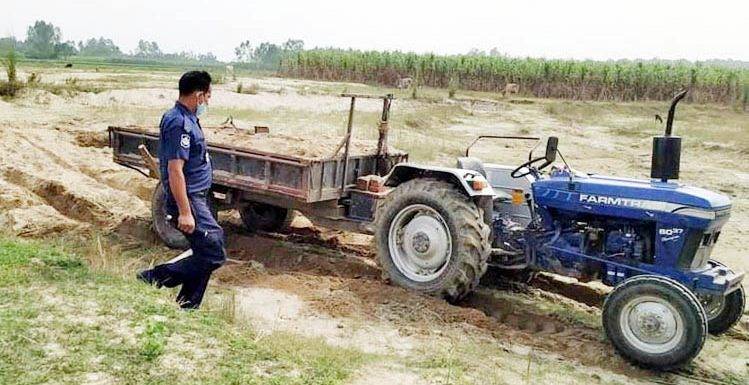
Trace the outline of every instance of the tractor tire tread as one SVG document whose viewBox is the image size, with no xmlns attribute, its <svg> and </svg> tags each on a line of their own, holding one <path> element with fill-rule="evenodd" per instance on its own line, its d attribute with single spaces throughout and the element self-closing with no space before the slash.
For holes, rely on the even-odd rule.
<svg viewBox="0 0 749 385">
<path fill-rule="evenodd" d="M 166 220 L 164 193 L 161 181 L 155 187 L 152 197 L 151 212 L 153 230 L 161 241 L 168 247 L 174 249 L 179 249 L 184 250 L 190 247 L 188 240 L 179 230 Z"/>
<path fill-rule="evenodd" d="M 386 197 L 375 219 L 375 240 L 378 256 L 377 261 L 382 271 L 383 280 L 393 281 L 402 286 L 410 286 L 390 271 L 386 259 L 390 259 L 388 245 L 389 223 L 384 223 L 393 217 L 404 201 L 408 201 L 419 195 L 429 195 L 442 204 L 451 217 L 449 221 L 455 224 L 457 234 L 452 235 L 455 242 L 453 247 L 458 250 L 457 267 L 440 287 L 426 292 L 431 295 L 442 297 L 452 302 L 458 301 L 473 291 L 488 268 L 488 259 L 490 251 L 489 241 L 490 231 L 489 226 L 483 222 L 483 210 L 450 183 L 435 179 L 414 179 L 400 185 Z"/>
<path fill-rule="evenodd" d="M 698 298 L 693 292 L 677 281 L 663 276 L 647 275 L 640 275 L 628 279 L 611 291 L 605 299 L 602 310 L 602 315 L 603 326 L 608 339 L 617 345 L 618 337 L 618 332 L 612 328 L 612 322 L 609 318 L 613 316 L 610 309 L 618 298 L 618 294 L 644 283 L 656 283 L 673 289 L 685 299 L 692 312 L 698 314 L 697 329 L 697 339 L 691 342 L 692 348 L 682 357 L 675 360 L 672 354 L 662 356 L 658 361 L 647 361 L 634 353 L 617 347 L 619 353 L 634 364 L 646 369 L 669 370 L 681 367 L 690 362 L 698 355 L 705 343 L 708 332 L 708 323 L 706 314 Z M 618 319 L 613 322 L 618 323 Z"/>
</svg>

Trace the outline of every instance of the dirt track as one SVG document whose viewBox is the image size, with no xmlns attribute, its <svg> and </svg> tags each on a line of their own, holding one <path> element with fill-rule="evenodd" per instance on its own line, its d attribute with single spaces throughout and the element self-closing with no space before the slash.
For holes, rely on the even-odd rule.
<svg viewBox="0 0 749 385">
<path fill-rule="evenodd" d="M 420 296 L 382 282 L 367 237 L 318 229 L 299 219 L 290 233 L 249 236 L 240 228 L 235 214 L 221 216 L 229 232 L 229 255 L 238 261 L 218 271 L 219 282 L 238 287 L 238 309 L 260 329 L 320 334 L 327 342 L 400 357 L 449 346 L 486 346 L 496 350 L 477 371 L 493 372 L 498 364 L 507 382 L 524 381 L 525 357 L 535 357 L 540 362 L 568 363 L 573 367 L 568 375 L 557 373 L 538 374 L 539 383 L 574 383 L 582 378 L 598 382 L 643 382 L 692 383 L 688 376 L 711 381 L 742 381 L 747 378 L 749 334 L 742 328 L 727 336 L 710 339 L 697 362 L 682 373 L 657 375 L 634 368 L 615 354 L 598 324 L 603 289 L 539 276 L 530 286 L 519 284 L 501 287 L 488 278 L 485 287 L 461 304 L 451 305 L 437 299 Z M 151 88 L 106 91 L 99 94 L 83 94 L 68 99 L 34 90 L 11 103 L 0 102 L 0 226 L 15 234 L 40 237 L 48 234 L 94 230 L 116 230 L 123 234 L 144 234 L 149 212 L 149 201 L 154 182 L 112 163 L 104 132 L 107 125 L 152 124 L 170 104 L 171 89 Z M 472 102 L 464 107 L 472 112 L 446 124 L 440 133 L 465 138 L 480 132 L 514 132 L 518 124 L 535 127 L 554 126 L 566 147 L 582 146 L 580 153 L 565 154 L 576 168 L 635 177 L 647 160 L 647 138 L 621 138 L 595 125 L 583 127 L 561 123 L 559 118 L 532 114 L 536 106 Z M 734 216 L 715 252 L 739 267 L 749 270 L 749 263 L 745 261 L 749 183 L 740 177 L 746 155 L 729 149 L 732 156 L 718 156 L 715 151 L 701 147 L 684 155 L 684 177 L 735 196 Z M 249 106 L 258 111 L 278 111 L 281 105 L 303 113 L 324 109 L 345 114 L 346 104 L 333 96 L 268 93 L 236 95 L 226 86 L 215 91 L 214 105 Z M 414 142 L 404 141 L 405 135 L 395 132 L 395 144 L 399 139 L 409 151 L 426 144 L 437 132 L 415 133 Z M 372 370 L 398 374 L 397 380 L 422 381 L 407 370 L 390 364 Z M 271 79 L 261 81 L 271 87 L 306 87 L 315 83 Z M 404 101 L 404 110 L 430 109 L 432 104 Z M 500 155 L 509 148 L 496 146 L 483 150 L 486 157 Z M 453 154 L 437 156 L 436 162 L 450 163 Z M 378 108 L 365 106 L 364 110 L 374 114 Z M 267 306 L 251 306 L 264 298 Z M 216 124 L 222 117 L 211 117 Z"/>
<path fill-rule="evenodd" d="M 238 261 L 218 273 L 219 280 L 228 284 L 271 289 L 296 295 L 293 299 L 277 299 L 282 302 L 303 300 L 315 313 L 341 320 L 354 320 L 384 328 L 393 328 L 411 345 L 417 346 L 435 338 L 454 338 L 458 335 L 470 335 L 474 338 L 487 338 L 506 349 L 516 349 L 517 345 L 538 350 L 540 354 L 608 372 L 643 379 L 654 374 L 635 368 L 616 354 L 603 335 L 600 325 L 600 302 L 604 294 L 598 289 L 547 276 L 537 277 L 530 286 L 522 283 L 501 284 L 494 271 L 483 280 L 484 287 L 461 303 L 452 305 L 435 298 L 420 296 L 382 281 L 373 256 L 361 253 L 359 248 L 333 241 L 333 234 L 311 228 L 305 223 L 296 222 L 290 233 L 247 236 L 242 234 L 238 224 L 226 223 L 231 232 L 229 253 Z M 743 358 L 733 363 L 724 356 L 712 356 L 708 353 L 699 357 L 698 363 L 686 370 L 660 377 L 662 381 L 677 382 L 691 376 L 707 381 L 732 376 L 734 370 L 742 371 Z M 749 347 L 749 330 L 741 328 L 731 333 L 732 337 L 721 337 L 719 344 L 738 352 Z M 368 344 L 385 344 L 374 349 L 402 349 L 400 338 L 381 341 L 382 333 L 375 333 Z M 291 329 L 315 328 L 316 319 L 304 327 L 305 319 Z M 719 346 L 707 346 L 706 352 L 721 351 Z M 324 329 L 308 333 L 326 333 Z"/>
</svg>

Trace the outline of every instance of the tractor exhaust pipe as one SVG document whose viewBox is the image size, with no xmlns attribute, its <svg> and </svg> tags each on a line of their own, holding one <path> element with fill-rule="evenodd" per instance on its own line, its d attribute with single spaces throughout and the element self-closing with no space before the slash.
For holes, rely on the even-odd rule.
<svg viewBox="0 0 749 385">
<path fill-rule="evenodd" d="M 666 182 L 670 179 L 678 179 L 680 166 L 681 138 L 677 136 L 672 136 L 673 128 L 673 122 L 677 104 L 686 96 L 688 90 L 683 90 L 673 98 L 669 109 L 664 136 L 658 136 L 653 138 L 653 144 L 651 170 L 651 178 Z"/>
<path fill-rule="evenodd" d="M 683 90 L 676 95 L 672 100 L 668 113 L 665 131 L 665 136 L 669 137 L 672 133 L 672 129 L 675 112 L 677 104 L 685 97 L 688 91 L 687 90 Z"/>
</svg>

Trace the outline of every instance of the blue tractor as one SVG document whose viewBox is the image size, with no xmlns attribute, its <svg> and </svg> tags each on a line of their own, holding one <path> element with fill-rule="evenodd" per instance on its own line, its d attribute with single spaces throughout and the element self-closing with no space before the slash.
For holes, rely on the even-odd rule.
<svg viewBox="0 0 749 385">
<path fill-rule="evenodd" d="M 585 281 L 598 280 L 614 288 L 607 296 L 602 310 L 603 326 L 609 339 L 623 357 L 643 367 L 665 370 L 681 366 L 692 360 L 701 350 L 708 333 L 718 334 L 726 331 L 740 319 L 744 308 L 743 273 L 736 273 L 710 256 L 730 213 L 731 201 L 727 196 L 678 183 L 681 143 L 681 138 L 671 134 L 676 105 L 685 95 L 685 90 L 676 96 L 669 107 L 665 135 L 653 138 L 651 179 L 639 180 L 602 176 L 575 171 L 564 162 L 564 166 L 553 166 L 559 153 L 557 137 L 549 137 L 544 155 L 534 158 L 532 150 L 528 161 L 517 167 L 485 163 L 468 156 L 459 158 L 456 169 L 407 164 L 397 164 L 384 181 L 391 189 L 377 209 L 374 228 L 379 262 L 387 279 L 398 285 L 455 301 L 470 293 L 489 266 L 506 270 L 551 272 Z"/>
</svg>

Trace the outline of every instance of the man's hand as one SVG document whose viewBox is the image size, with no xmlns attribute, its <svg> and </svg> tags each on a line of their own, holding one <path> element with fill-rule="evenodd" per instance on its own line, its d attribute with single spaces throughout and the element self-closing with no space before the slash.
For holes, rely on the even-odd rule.
<svg viewBox="0 0 749 385">
<path fill-rule="evenodd" d="M 190 212 L 186 214 L 180 214 L 178 218 L 178 229 L 190 235 L 194 231 L 195 227 L 195 222 L 194 218 Z"/>
</svg>

